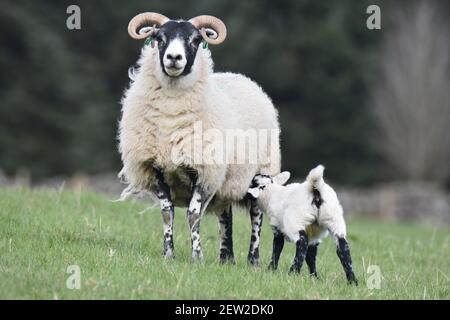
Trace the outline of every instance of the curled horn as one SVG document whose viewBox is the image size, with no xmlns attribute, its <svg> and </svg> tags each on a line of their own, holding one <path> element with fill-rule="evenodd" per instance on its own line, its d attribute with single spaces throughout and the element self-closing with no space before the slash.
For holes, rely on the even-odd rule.
<svg viewBox="0 0 450 320">
<path fill-rule="evenodd" d="M 193 18 L 188 21 L 199 30 L 203 38 L 208 44 L 217 45 L 222 43 L 225 39 L 227 34 L 227 30 L 225 24 L 219 19 L 213 16 L 206 15 L 202 15 Z M 214 38 L 208 35 L 207 28 L 212 29 L 216 34 Z"/>
<path fill-rule="evenodd" d="M 150 12 L 144 12 L 146 13 L 141 13 L 132 18 L 128 26 L 128 32 L 131 37 L 138 40 L 144 39 L 152 35 L 155 31 L 155 26 L 160 26 L 170 20 L 170 19 L 163 15 L 158 13 Z M 143 25 L 149 25 L 153 26 L 153 27 L 144 32 L 137 32 Z"/>
</svg>

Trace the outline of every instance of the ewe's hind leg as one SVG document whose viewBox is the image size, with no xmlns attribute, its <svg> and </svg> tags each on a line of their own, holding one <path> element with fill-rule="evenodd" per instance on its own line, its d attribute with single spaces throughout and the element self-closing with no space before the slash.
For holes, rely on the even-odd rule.
<svg viewBox="0 0 450 320">
<path fill-rule="evenodd" d="M 248 261 L 251 265 L 255 266 L 259 266 L 260 262 L 259 255 L 259 247 L 261 228 L 262 227 L 263 213 L 258 207 L 254 201 L 252 201 L 250 211 L 250 215 L 252 227 L 252 232 L 250 246 L 248 256 Z"/>
<path fill-rule="evenodd" d="M 152 191 L 156 195 L 160 202 L 162 215 L 163 219 L 163 230 L 164 234 L 163 247 L 163 252 L 164 258 L 169 259 L 174 258 L 173 230 L 174 212 L 174 207 L 171 199 L 170 190 L 169 186 L 164 182 L 163 172 L 159 171 L 156 171 L 156 177 L 157 182 Z"/>
<path fill-rule="evenodd" d="M 284 246 L 284 236 L 276 227 L 272 227 L 273 232 L 274 236 L 273 243 L 273 249 L 271 263 L 270 261 L 269 268 L 271 270 L 276 270 L 278 267 L 278 262 L 282 251 Z"/>
<path fill-rule="evenodd" d="M 290 269 L 290 272 L 295 272 L 299 273 L 300 271 L 306 256 L 308 245 L 308 238 L 306 232 L 303 230 L 299 232 L 299 238 L 296 243 L 296 254 L 292 265 Z"/>
<path fill-rule="evenodd" d="M 197 185 L 195 185 L 187 212 L 187 216 L 191 232 L 192 254 L 192 261 L 199 261 L 203 260 L 203 256 L 201 248 L 200 233 L 200 222 L 201 216 L 212 197 L 212 196 L 207 193 L 204 188 Z"/>
<path fill-rule="evenodd" d="M 309 269 L 311 277 L 312 276 L 317 277 L 316 264 L 317 248 L 318 250 L 319 243 L 317 243 L 315 244 L 309 245 L 307 250 L 306 257 L 305 259 Z"/>
<path fill-rule="evenodd" d="M 220 239 L 220 247 L 219 262 L 224 263 L 229 262 L 233 264 L 235 263 L 234 256 L 233 248 L 232 231 L 232 206 L 230 205 L 228 209 L 224 210 L 224 211 L 219 217 Z"/>
</svg>

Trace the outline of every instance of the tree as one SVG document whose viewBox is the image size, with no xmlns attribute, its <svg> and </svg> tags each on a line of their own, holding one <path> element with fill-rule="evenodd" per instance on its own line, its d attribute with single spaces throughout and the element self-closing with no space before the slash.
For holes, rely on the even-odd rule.
<svg viewBox="0 0 450 320">
<path fill-rule="evenodd" d="M 448 129 L 450 122 L 450 55 L 449 29 L 439 7 L 432 1 L 420 1 L 405 11 L 405 6 L 399 7 L 393 16 L 391 30 L 387 35 L 380 59 L 380 79 L 374 90 L 373 112 L 379 128 L 378 145 L 394 170 L 400 174 L 396 177 L 414 180 L 435 180 L 444 182 L 448 178 L 450 166 L 450 136 Z"/>
</svg>

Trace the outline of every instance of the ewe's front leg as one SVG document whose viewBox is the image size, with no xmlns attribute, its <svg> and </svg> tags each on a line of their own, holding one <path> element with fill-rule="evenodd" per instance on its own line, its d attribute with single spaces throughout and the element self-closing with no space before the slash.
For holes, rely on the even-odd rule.
<svg viewBox="0 0 450 320">
<path fill-rule="evenodd" d="M 290 272 L 295 272 L 299 273 L 300 271 L 306 256 L 308 245 L 308 238 L 306 232 L 303 230 L 299 232 L 299 238 L 296 243 L 296 254 L 292 265 L 290 269 Z"/>
<path fill-rule="evenodd" d="M 232 206 L 230 205 L 228 209 L 224 210 L 224 212 L 219 216 L 220 248 L 219 259 L 220 263 L 224 263 L 229 262 L 233 264 L 235 263 L 234 256 L 233 248 L 232 231 Z"/>
<path fill-rule="evenodd" d="M 163 230 L 164 234 L 163 247 L 163 255 L 165 259 L 170 259 L 174 258 L 173 230 L 174 213 L 174 207 L 171 198 L 170 190 L 169 186 L 165 183 L 162 171 L 156 170 L 156 184 L 153 188 L 152 192 L 156 195 L 160 202 L 162 216 L 163 218 Z"/>
<path fill-rule="evenodd" d="M 251 265 L 255 266 L 259 266 L 260 262 L 259 255 L 259 248 L 261 228 L 262 228 L 263 214 L 262 210 L 256 205 L 255 201 L 252 201 L 250 210 L 250 214 L 252 229 L 251 239 L 249 251 L 248 256 L 248 261 Z"/>
<path fill-rule="evenodd" d="M 203 261 L 203 256 L 201 248 L 200 233 L 200 222 L 202 214 L 212 197 L 205 189 L 200 186 L 195 185 L 187 212 L 187 216 L 190 228 L 191 233 L 192 251 L 192 261 Z"/>
</svg>

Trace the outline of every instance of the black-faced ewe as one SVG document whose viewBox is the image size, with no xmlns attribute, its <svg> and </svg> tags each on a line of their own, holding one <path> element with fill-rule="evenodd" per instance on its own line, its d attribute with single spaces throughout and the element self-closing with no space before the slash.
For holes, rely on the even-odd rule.
<svg viewBox="0 0 450 320">
<path fill-rule="evenodd" d="M 337 254 L 345 271 L 348 282 L 357 285 L 358 281 L 353 271 L 349 246 L 346 237 L 346 226 L 343 216 L 343 209 L 334 190 L 324 181 L 323 176 L 324 167 L 321 165 L 311 170 L 305 182 L 285 185 L 290 176 L 290 172 L 283 172 L 273 177 L 266 175 L 256 175 L 248 191 L 262 209 L 267 212 L 274 235 L 272 259 L 269 266 L 272 269 L 277 269 L 279 258 L 284 245 L 284 239 L 294 242 L 296 246 L 296 254 L 290 271 L 299 272 L 305 259 L 311 275 L 317 276 L 316 267 L 316 256 L 319 243 L 330 231 L 336 242 Z"/>
<path fill-rule="evenodd" d="M 207 44 L 214 45 L 222 43 L 226 36 L 226 27 L 222 21 L 212 16 L 198 16 L 187 21 L 170 19 L 160 14 L 148 12 L 135 16 L 129 23 L 129 35 L 135 39 L 147 39 L 136 69 L 130 72 L 131 83 L 122 100 L 122 117 L 120 121 L 119 145 L 123 166 L 119 176 L 129 185 L 122 194 L 121 199 L 143 191 L 150 191 L 159 199 L 162 211 L 164 234 L 164 258 L 174 257 L 173 232 L 174 206 L 188 207 L 187 216 L 191 232 L 192 260 L 202 259 L 200 239 L 200 218 L 207 208 L 219 216 L 220 234 L 220 262 L 234 261 L 232 239 L 232 218 L 231 205 L 244 199 L 253 177 L 258 173 L 275 175 L 280 172 L 279 128 L 277 112 L 269 98 L 256 83 L 240 74 L 213 72 L 213 62 Z M 259 237 L 263 213 L 253 204 L 250 209 L 252 233 L 248 259 L 253 264 L 259 264 Z M 247 146 L 258 146 L 256 159 L 240 158 L 233 146 Z M 257 137 L 258 141 L 247 142 L 249 137 Z"/>
</svg>

